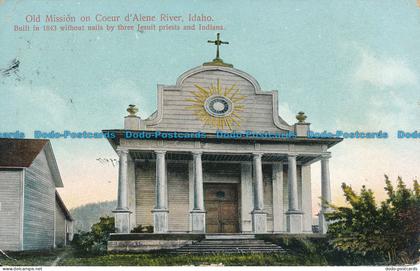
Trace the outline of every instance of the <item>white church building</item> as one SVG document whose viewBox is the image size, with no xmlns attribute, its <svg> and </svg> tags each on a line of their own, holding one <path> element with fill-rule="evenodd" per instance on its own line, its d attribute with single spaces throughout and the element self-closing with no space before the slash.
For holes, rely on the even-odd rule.
<svg viewBox="0 0 420 271">
<path fill-rule="evenodd" d="M 219 55 L 219 45 L 223 44 L 219 37 L 213 42 L 217 47 L 216 59 L 184 72 L 173 85 L 157 85 L 157 110 L 148 119 L 142 119 L 136 114 L 138 110 L 133 104 L 127 110 L 129 114 L 124 121 L 124 129 L 103 130 L 109 133 L 114 133 L 116 137 L 108 140 L 119 156 L 118 205 L 114 212 L 116 232 L 112 240 L 118 240 L 118 235 L 126 237 L 137 225 L 152 226 L 154 234 L 168 233 L 199 234 L 245 234 L 312 233 L 312 197 L 322 197 L 323 201 L 319 217 L 319 229 L 322 234 L 328 229 L 323 215 L 327 210 L 326 202 L 331 201 L 329 162 L 331 155 L 329 149 L 342 140 L 335 138 L 309 138 L 307 134 L 310 124 L 305 122 L 306 117 L 302 111 L 296 117 L 298 122 L 290 125 L 278 115 L 278 91 L 262 91 L 256 79 L 249 74 L 223 62 Z M 321 195 L 311 195 L 311 165 L 321 160 Z M 232 138 L 233 133 L 242 134 L 236 138 Z"/>
</svg>

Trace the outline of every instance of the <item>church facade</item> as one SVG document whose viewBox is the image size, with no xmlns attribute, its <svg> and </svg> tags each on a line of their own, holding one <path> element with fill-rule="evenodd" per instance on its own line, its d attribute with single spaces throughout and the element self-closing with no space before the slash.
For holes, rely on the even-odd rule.
<svg viewBox="0 0 420 271">
<path fill-rule="evenodd" d="M 130 113 L 124 120 L 124 129 L 103 130 L 114 133 L 116 137 L 108 140 L 119 156 L 118 205 L 114 212 L 116 232 L 120 234 L 129 233 L 138 226 L 153 226 L 153 233 L 218 234 L 248 233 L 252 234 L 269 233 L 312 233 L 312 218 L 311 165 L 321 160 L 322 195 L 314 195 L 323 199 L 319 216 L 319 229 L 322 234 L 328 229 L 323 214 L 329 210 L 325 203 L 331 201 L 329 163 L 331 155 L 329 148 L 338 143 L 340 139 L 326 138 L 322 139 L 306 137 L 310 124 L 305 121 L 306 117 L 302 111 L 297 116 L 298 121 L 294 124 L 288 124 L 278 114 L 278 91 L 262 91 L 257 80 L 250 75 L 222 61 L 218 52 L 214 60 L 185 72 L 179 77 L 174 85 L 158 85 L 157 96 L 157 110 L 146 120 L 137 115 L 138 109 L 132 105 L 126 110 Z M 218 38 L 214 43 L 219 47 L 223 43 Z"/>
</svg>

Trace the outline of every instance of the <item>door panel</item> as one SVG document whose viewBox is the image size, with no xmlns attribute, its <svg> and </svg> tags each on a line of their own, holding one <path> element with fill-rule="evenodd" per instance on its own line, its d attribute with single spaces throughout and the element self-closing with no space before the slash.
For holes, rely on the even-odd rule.
<svg viewBox="0 0 420 271">
<path fill-rule="evenodd" d="M 238 232 L 239 227 L 238 202 L 238 184 L 209 184 L 204 184 L 205 194 L 205 206 L 207 213 L 206 222 L 207 233 L 233 233 Z"/>
<path fill-rule="evenodd" d="M 207 212 L 206 217 L 206 224 L 207 232 L 214 233 L 219 231 L 219 223 L 218 212 L 219 206 L 218 202 L 214 201 L 211 202 L 207 202 L 205 206 Z"/>
</svg>

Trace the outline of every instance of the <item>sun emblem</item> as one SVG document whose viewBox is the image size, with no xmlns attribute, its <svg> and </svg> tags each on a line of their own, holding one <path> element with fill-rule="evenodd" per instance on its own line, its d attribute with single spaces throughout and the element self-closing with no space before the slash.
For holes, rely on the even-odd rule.
<svg viewBox="0 0 420 271">
<path fill-rule="evenodd" d="M 199 119 L 206 125 L 210 125 L 218 129 L 229 128 L 231 131 L 233 126 L 240 126 L 240 112 L 243 111 L 244 107 L 240 102 L 247 97 L 240 94 L 240 90 L 234 84 L 223 89 L 220 84 L 220 80 L 218 78 L 217 81 L 216 86 L 212 83 L 208 88 L 195 84 L 196 90 L 192 91 L 191 92 L 194 98 L 185 99 L 193 104 L 185 108 L 191 110 L 192 110 L 197 117 Z"/>
</svg>

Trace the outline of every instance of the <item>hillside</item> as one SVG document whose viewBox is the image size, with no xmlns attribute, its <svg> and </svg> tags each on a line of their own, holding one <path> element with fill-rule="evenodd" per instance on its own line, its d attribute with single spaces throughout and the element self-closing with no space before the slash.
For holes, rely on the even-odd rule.
<svg viewBox="0 0 420 271">
<path fill-rule="evenodd" d="M 99 221 L 100 216 L 112 216 L 112 210 L 114 210 L 116 206 L 116 201 L 103 201 L 105 202 L 100 202 L 87 204 L 70 210 L 70 212 L 75 220 L 74 232 L 83 231 L 89 231 L 91 226 Z"/>
</svg>

